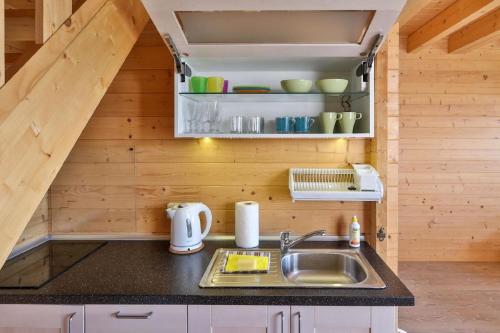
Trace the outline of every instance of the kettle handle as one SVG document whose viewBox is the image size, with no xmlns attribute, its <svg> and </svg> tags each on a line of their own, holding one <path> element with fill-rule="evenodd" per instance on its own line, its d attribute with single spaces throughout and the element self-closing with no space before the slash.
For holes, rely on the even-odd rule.
<svg viewBox="0 0 500 333">
<path fill-rule="evenodd" d="M 198 214 L 202 212 L 205 216 L 206 218 L 206 225 L 204 230 L 202 234 L 201 235 L 201 239 L 204 239 L 208 234 L 210 230 L 212 221 L 212 214 L 210 210 L 205 204 L 199 203 L 198 204 L 199 210 Z"/>
</svg>

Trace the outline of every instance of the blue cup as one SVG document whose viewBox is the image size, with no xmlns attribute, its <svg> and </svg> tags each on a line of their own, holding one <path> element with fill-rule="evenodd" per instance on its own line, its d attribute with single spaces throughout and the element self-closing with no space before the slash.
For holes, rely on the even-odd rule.
<svg viewBox="0 0 500 333">
<path fill-rule="evenodd" d="M 306 133 L 310 132 L 311 129 L 313 124 L 314 124 L 315 120 L 313 117 L 304 116 L 302 117 L 296 117 L 295 120 L 295 132 L 300 133 Z"/>
<path fill-rule="evenodd" d="M 275 119 L 276 123 L 276 131 L 280 133 L 288 133 L 293 132 L 295 120 L 291 117 L 278 117 Z"/>
</svg>

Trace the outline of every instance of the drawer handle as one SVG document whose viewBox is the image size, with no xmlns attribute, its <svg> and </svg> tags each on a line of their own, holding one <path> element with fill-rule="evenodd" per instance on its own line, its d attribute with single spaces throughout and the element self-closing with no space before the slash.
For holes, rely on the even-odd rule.
<svg viewBox="0 0 500 333">
<path fill-rule="evenodd" d="M 69 314 L 67 319 L 68 321 L 68 333 L 71 333 L 71 327 L 72 321 L 76 314 L 76 312 Z"/>
<path fill-rule="evenodd" d="M 301 318 L 301 312 L 298 312 L 296 313 L 298 317 L 298 333 L 301 333 L 301 325 L 302 327 Z"/>
<path fill-rule="evenodd" d="M 280 316 L 281 322 L 281 333 L 284 333 L 284 312 L 282 311 L 277 314 Z"/>
<path fill-rule="evenodd" d="M 153 312 L 152 311 L 145 314 L 133 315 L 121 315 L 119 310 L 118 312 L 114 313 L 115 318 L 120 319 L 149 319 L 153 314 Z"/>
</svg>

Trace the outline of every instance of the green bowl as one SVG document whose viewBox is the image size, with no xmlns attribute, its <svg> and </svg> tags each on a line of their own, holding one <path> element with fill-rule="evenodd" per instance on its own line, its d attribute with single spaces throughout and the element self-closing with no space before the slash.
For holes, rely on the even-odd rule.
<svg viewBox="0 0 500 333">
<path fill-rule="evenodd" d="M 312 86 L 312 81 L 310 80 L 298 79 L 292 79 L 288 80 L 282 80 L 281 82 L 281 86 L 286 92 L 293 93 L 307 93 L 311 90 Z"/>
<path fill-rule="evenodd" d="M 323 79 L 318 81 L 317 80 L 316 85 L 321 92 L 328 93 L 343 93 L 347 87 L 349 81 L 345 79 Z"/>
</svg>

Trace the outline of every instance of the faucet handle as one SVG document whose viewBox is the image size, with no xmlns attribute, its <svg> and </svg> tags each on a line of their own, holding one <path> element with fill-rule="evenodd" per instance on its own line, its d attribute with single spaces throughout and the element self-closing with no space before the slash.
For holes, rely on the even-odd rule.
<svg viewBox="0 0 500 333">
<path fill-rule="evenodd" d="M 285 232 L 281 232 L 280 235 L 280 240 L 283 241 L 289 240 L 290 232 L 288 231 L 283 231 Z"/>
</svg>

